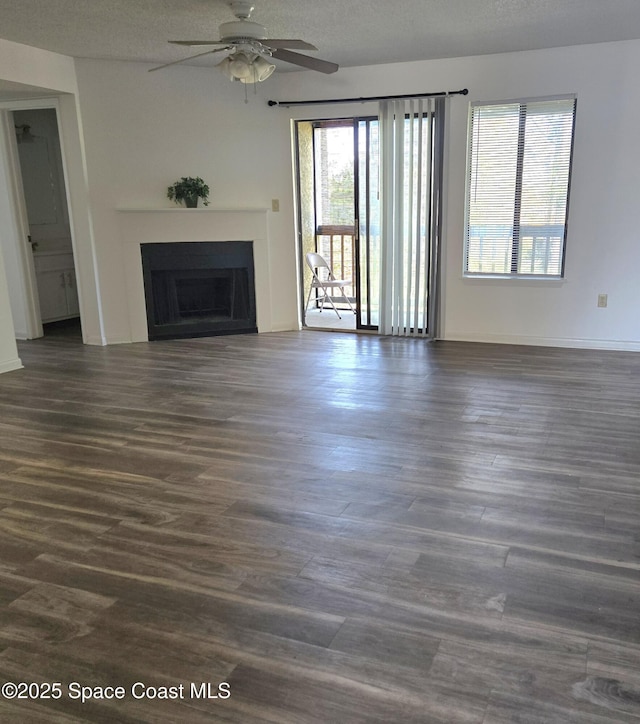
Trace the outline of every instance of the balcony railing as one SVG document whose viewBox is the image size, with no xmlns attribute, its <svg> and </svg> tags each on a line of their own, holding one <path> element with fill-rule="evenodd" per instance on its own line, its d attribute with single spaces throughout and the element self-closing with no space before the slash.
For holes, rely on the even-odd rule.
<svg viewBox="0 0 640 724">
<path fill-rule="evenodd" d="M 351 284 L 345 286 L 345 290 L 352 303 L 355 299 L 355 229 L 354 225 L 324 225 L 316 228 L 316 251 L 325 258 L 332 270 L 335 278 L 351 280 Z M 339 303 L 342 297 L 339 289 L 335 289 L 330 291 L 334 300 Z"/>
<path fill-rule="evenodd" d="M 545 225 L 521 225 L 519 239 L 519 251 L 517 263 L 517 274 L 560 276 L 562 270 L 562 262 L 565 228 L 563 224 L 549 224 Z M 470 226 L 468 245 L 468 272 L 480 274 L 512 274 L 512 243 L 513 227 L 509 225 L 485 225 L 478 224 Z"/>
</svg>

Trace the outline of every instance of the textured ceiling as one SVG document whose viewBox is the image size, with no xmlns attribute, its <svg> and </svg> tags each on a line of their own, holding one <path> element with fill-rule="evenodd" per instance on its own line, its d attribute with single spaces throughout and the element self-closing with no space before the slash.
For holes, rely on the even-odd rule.
<svg viewBox="0 0 640 724">
<path fill-rule="evenodd" d="M 300 38 L 318 46 L 319 52 L 310 54 L 347 66 L 451 57 L 640 38 L 640 0 L 256 0 L 252 19 L 267 27 L 269 37 Z M 161 64 L 189 56 L 189 49 L 168 45 L 167 39 L 217 39 L 219 24 L 234 19 L 227 0 L 0 0 L 0 37 L 9 40 L 77 57 L 142 61 Z M 220 56 L 213 56 L 193 62 L 198 65 L 215 64 Z M 279 70 L 292 70 L 297 68 L 281 63 Z"/>
</svg>

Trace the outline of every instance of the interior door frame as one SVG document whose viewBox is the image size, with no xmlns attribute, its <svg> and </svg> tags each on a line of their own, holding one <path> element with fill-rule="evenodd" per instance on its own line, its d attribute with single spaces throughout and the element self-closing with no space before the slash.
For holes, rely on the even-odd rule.
<svg viewBox="0 0 640 724">
<path fill-rule="evenodd" d="M 18 300 L 22 309 L 25 329 L 16 328 L 15 332 L 18 339 L 31 339 L 42 337 L 44 333 L 41 314 L 33 253 L 28 242 L 29 232 L 29 223 L 13 119 L 13 112 L 27 110 L 53 110 L 56 116 L 64 182 L 64 195 L 67 206 L 74 262 L 74 266 L 77 270 L 76 247 L 68 178 L 61 124 L 59 104 L 57 98 L 0 101 L 0 124 L 2 128 L 2 142 L 3 146 L 0 158 L 7 181 L 10 211 L 15 265 L 19 271 L 14 280 L 13 298 Z M 81 323 L 83 306 L 80 285 L 77 284 Z"/>
</svg>

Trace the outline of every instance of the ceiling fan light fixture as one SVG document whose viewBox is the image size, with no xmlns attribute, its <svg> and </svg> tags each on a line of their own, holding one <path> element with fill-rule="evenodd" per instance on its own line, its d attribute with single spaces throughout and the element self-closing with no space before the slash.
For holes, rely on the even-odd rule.
<svg viewBox="0 0 640 724">
<path fill-rule="evenodd" d="M 238 81 L 248 84 L 264 81 L 271 76 L 275 69 L 275 65 L 272 64 L 259 55 L 252 56 L 242 52 L 237 52 L 228 56 L 216 66 L 230 81 Z"/>
<path fill-rule="evenodd" d="M 275 65 L 270 63 L 261 56 L 257 56 L 253 61 L 251 65 L 251 75 L 245 78 L 239 79 L 244 83 L 249 83 L 262 82 L 271 76 L 275 70 Z"/>
<path fill-rule="evenodd" d="M 252 73 L 252 61 L 251 57 L 242 52 L 237 52 L 231 56 L 231 60 L 229 66 L 229 70 L 234 79 L 241 80 L 245 80 L 251 77 Z"/>
<path fill-rule="evenodd" d="M 236 80 L 231 73 L 230 68 L 231 60 L 231 56 L 227 56 L 219 63 L 215 66 L 227 77 L 227 79 L 232 81 Z"/>
</svg>

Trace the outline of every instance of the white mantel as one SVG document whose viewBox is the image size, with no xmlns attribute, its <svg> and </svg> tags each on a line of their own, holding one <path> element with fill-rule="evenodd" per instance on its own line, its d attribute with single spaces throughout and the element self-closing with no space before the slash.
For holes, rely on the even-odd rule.
<svg viewBox="0 0 640 724">
<path fill-rule="evenodd" d="M 268 213 L 267 209 L 215 209 L 210 207 L 191 209 L 177 207 L 154 209 L 118 209 L 125 267 L 126 283 L 132 342 L 147 341 L 148 337 L 141 253 L 140 245 L 144 243 L 227 241 L 253 241 L 257 322 L 258 332 L 267 332 L 272 330 L 269 254 Z"/>
</svg>

